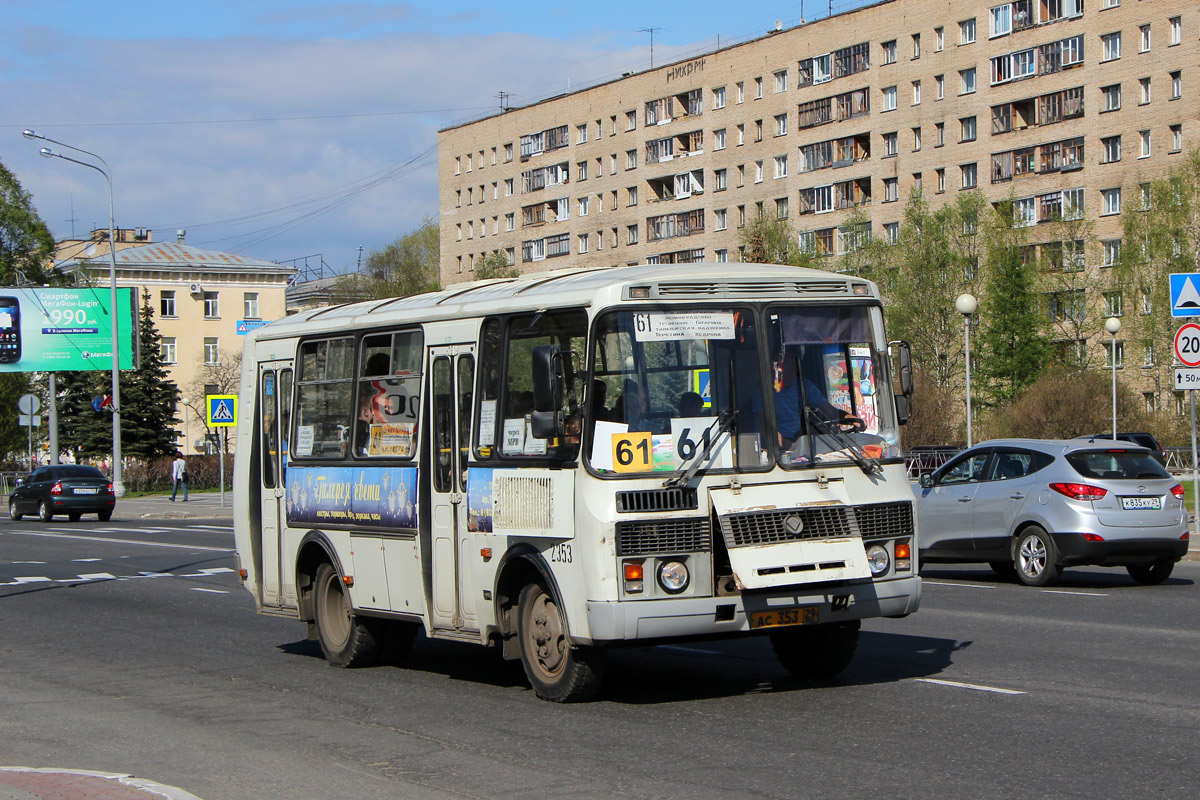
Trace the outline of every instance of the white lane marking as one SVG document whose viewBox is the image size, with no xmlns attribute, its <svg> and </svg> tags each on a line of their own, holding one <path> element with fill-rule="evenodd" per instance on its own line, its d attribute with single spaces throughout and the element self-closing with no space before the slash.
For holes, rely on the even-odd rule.
<svg viewBox="0 0 1200 800">
<path fill-rule="evenodd" d="M 212 593 L 227 594 L 228 592 L 224 590 L 207 589 L 207 588 L 192 587 L 192 591 Z"/>
<path fill-rule="evenodd" d="M 17 564 L 30 565 L 43 565 L 48 563 L 44 561 L 40 561 L 25 560 L 21 561 L 16 561 L 10 562 L 15 565 Z"/>
<path fill-rule="evenodd" d="M 154 572 L 140 571 L 137 576 L 130 576 L 133 577 L 148 578 L 171 577 L 175 577 L 172 573 Z"/>
<path fill-rule="evenodd" d="M 923 585 L 948 586 L 966 588 L 989 589 L 996 589 L 996 586 L 965 583 L 956 583 L 932 581 L 924 579 L 922 581 Z"/>
<path fill-rule="evenodd" d="M 193 529 L 218 530 L 221 531 L 233 531 L 233 526 L 203 525 L 186 525 L 182 528 Z"/>
<path fill-rule="evenodd" d="M 1040 590 L 1044 593 L 1049 593 L 1067 595 L 1098 597 L 1107 597 L 1108 593 L 1102 593 L 1078 591 L 1056 590 Z"/>
<path fill-rule="evenodd" d="M 673 645 L 660 645 L 658 649 L 664 649 L 683 652 L 716 655 L 721 655 L 720 651 L 714 651 L 710 650 Z"/>
<path fill-rule="evenodd" d="M 19 577 L 14 577 L 13 582 L 8 585 L 16 585 L 30 583 L 50 582 L 49 577 L 31 576 L 22 577 L 18 576 Z"/>
<path fill-rule="evenodd" d="M 226 573 L 230 573 L 234 571 L 232 568 L 224 567 L 219 567 L 217 568 L 209 568 L 201 569 L 195 573 L 181 575 L 177 577 L 210 577 L 217 574 Z"/>
<path fill-rule="evenodd" d="M 227 548 L 145 541 L 60 534 L 42 532 L 14 531 L 12 535 L 19 535 L 54 538 L 122 544 L 142 545 L 150 547 L 156 547 L 200 551 L 223 552 L 233 552 L 233 548 Z"/>
<path fill-rule="evenodd" d="M 113 580 L 117 577 L 109 573 L 106 572 L 102 573 L 79 574 L 77 578 L 84 580 Z"/>
<path fill-rule="evenodd" d="M 960 688 L 1006 695 L 1025 695 L 1026 691 L 1020 691 L 966 683 L 936 679 L 926 678 L 919 678 L 914 680 L 927 683 L 955 688 Z"/>
<path fill-rule="evenodd" d="M 81 563 L 88 562 L 98 562 L 103 559 L 97 558 L 81 558 L 79 559 L 72 559 L 72 562 L 77 562 Z"/>
</svg>

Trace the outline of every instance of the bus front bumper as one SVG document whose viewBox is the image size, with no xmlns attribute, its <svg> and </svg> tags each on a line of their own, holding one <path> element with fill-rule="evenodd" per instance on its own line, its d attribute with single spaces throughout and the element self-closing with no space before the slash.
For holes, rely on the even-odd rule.
<svg viewBox="0 0 1200 800">
<path fill-rule="evenodd" d="M 589 638 L 575 637 L 581 643 L 601 644 L 605 642 L 748 633 L 752 631 L 748 613 L 781 609 L 815 607 L 818 623 L 836 622 L 879 617 L 900 617 L 915 612 L 919 607 L 921 595 L 921 578 L 912 577 L 840 586 L 794 586 L 766 592 L 724 597 L 682 598 L 617 602 L 589 601 L 586 606 Z"/>
</svg>

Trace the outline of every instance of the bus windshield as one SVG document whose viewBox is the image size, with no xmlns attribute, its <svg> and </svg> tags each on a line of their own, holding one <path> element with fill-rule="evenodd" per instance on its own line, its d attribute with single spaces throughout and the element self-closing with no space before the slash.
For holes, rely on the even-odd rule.
<svg viewBox="0 0 1200 800">
<path fill-rule="evenodd" d="M 873 464 L 876 459 L 895 455 L 896 430 L 892 404 L 876 402 L 887 381 L 880 353 L 883 348 L 881 315 L 865 306 L 810 306 L 771 306 L 760 336 L 760 318 L 753 308 L 613 311 L 598 317 L 590 364 L 587 453 L 590 466 L 600 474 L 672 473 L 694 465 L 694 458 L 704 459 L 703 469 L 768 470 L 773 462 L 789 468 L 836 462 Z"/>
</svg>

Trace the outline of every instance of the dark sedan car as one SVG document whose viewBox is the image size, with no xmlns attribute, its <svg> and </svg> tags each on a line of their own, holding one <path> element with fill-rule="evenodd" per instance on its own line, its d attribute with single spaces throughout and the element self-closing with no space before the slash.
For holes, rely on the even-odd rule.
<svg viewBox="0 0 1200 800">
<path fill-rule="evenodd" d="M 95 513 L 101 521 L 109 520 L 116 505 L 112 482 L 94 467 L 79 465 L 57 465 L 42 467 L 34 471 L 26 481 L 15 488 L 10 496 L 9 509 L 11 519 L 20 520 L 26 514 L 36 514 L 44 522 L 50 522 L 55 515 L 66 515 L 70 521 L 78 521 L 84 513 Z"/>
</svg>

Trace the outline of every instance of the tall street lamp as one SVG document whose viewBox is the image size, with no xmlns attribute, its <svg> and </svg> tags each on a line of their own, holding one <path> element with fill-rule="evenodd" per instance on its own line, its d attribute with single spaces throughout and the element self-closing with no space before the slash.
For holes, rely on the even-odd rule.
<svg viewBox="0 0 1200 800">
<path fill-rule="evenodd" d="M 112 474 L 114 494 L 118 497 L 124 496 L 124 491 L 121 449 L 119 368 L 119 348 L 115 246 L 115 233 L 111 169 L 99 155 L 50 138 L 26 128 L 23 132 L 24 138 L 42 140 L 97 159 L 103 167 L 58 153 L 47 147 L 40 148 L 40 154 L 47 158 L 57 158 L 92 169 L 103 175 L 108 185 L 110 213 L 109 228 L 110 283 L 111 359 L 111 373 L 113 461 Z"/>
<path fill-rule="evenodd" d="M 964 317 L 966 392 L 966 415 L 967 447 L 973 445 L 972 432 L 971 371 L 970 350 L 970 317 L 977 310 L 978 302 L 974 296 L 965 292 L 957 297 L 955 303 L 956 310 Z"/>
<path fill-rule="evenodd" d="M 1112 439 L 1116 442 L 1118 429 L 1117 422 L 1117 338 L 1117 334 L 1122 326 L 1121 320 L 1115 316 L 1108 318 L 1105 322 L 1105 329 L 1112 335 L 1111 350 L 1112 382 Z"/>
</svg>

